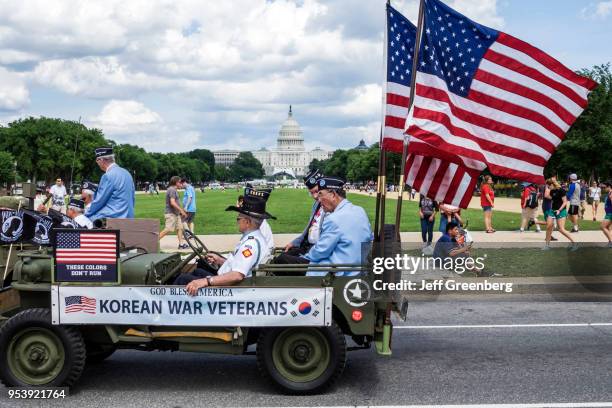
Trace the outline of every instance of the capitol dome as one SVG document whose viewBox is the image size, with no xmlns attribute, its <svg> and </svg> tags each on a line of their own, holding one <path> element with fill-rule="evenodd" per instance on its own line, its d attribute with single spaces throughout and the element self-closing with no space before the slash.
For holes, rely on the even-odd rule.
<svg viewBox="0 0 612 408">
<path fill-rule="evenodd" d="M 279 149 L 290 149 L 294 150 L 297 149 L 301 150 L 304 149 L 304 145 L 303 132 L 298 122 L 293 117 L 292 108 L 290 105 L 288 116 L 284 123 L 282 124 L 277 141 L 277 145 Z"/>
</svg>

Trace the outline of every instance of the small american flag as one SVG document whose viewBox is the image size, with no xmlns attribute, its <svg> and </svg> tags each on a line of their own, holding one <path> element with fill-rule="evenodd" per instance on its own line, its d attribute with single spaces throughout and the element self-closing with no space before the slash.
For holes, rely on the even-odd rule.
<svg viewBox="0 0 612 408">
<path fill-rule="evenodd" d="M 56 260 L 57 264 L 72 264 L 76 263 L 87 264 L 115 264 L 117 255 L 116 233 L 95 233 L 80 231 L 58 231 L 56 242 Z"/>
<path fill-rule="evenodd" d="M 387 9 L 387 72 L 385 114 L 383 137 L 383 149 L 400 153 L 402 152 L 404 135 L 409 103 L 413 52 L 416 39 L 416 27 L 398 11 L 388 4 Z M 468 168 L 459 158 L 434 148 L 417 140 L 411 140 L 406 165 L 406 183 L 424 195 L 438 201 L 466 208 L 472 196 L 480 170 Z"/>
<path fill-rule="evenodd" d="M 69 296 L 65 298 L 65 312 L 68 313 L 80 312 L 80 311 L 91 314 L 96 314 L 96 299 L 83 296 Z"/>
</svg>

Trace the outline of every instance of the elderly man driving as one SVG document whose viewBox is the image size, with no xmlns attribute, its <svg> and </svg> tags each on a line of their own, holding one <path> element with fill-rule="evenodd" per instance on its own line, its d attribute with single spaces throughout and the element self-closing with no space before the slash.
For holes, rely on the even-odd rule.
<svg viewBox="0 0 612 408">
<path fill-rule="evenodd" d="M 186 290 L 190 295 L 195 296 L 200 288 L 211 286 L 226 286 L 233 285 L 252 275 L 252 270 L 268 257 L 270 252 L 265 239 L 259 229 L 263 220 L 274 217 L 265 211 L 266 201 L 260 197 L 245 194 L 244 199 L 241 206 L 228 206 L 225 211 L 234 211 L 238 213 L 236 220 L 238 226 L 238 230 L 242 233 L 242 237 L 231 254 L 226 258 L 216 254 L 208 254 L 205 259 L 213 268 L 207 267 L 199 267 L 192 273 L 181 274 L 175 279 L 174 285 L 186 285 Z M 213 267 L 220 267 L 217 271 Z"/>
</svg>

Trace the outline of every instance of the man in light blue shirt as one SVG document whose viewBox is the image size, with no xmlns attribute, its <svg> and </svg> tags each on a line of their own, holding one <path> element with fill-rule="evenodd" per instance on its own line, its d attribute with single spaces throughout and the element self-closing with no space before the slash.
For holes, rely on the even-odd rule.
<svg viewBox="0 0 612 408">
<path fill-rule="evenodd" d="M 318 199 L 325 213 L 325 217 L 322 223 L 318 240 L 304 256 L 295 256 L 284 253 L 274 259 L 274 263 L 283 264 L 306 264 L 315 265 L 338 264 L 348 264 L 355 265 L 362 264 L 362 252 L 363 244 L 370 244 L 373 238 L 369 220 L 363 208 L 353 204 L 346 199 L 346 193 L 344 189 L 344 181 L 334 177 L 323 177 L 317 181 L 318 189 Z M 352 276 L 359 275 L 359 270 L 336 272 L 336 276 Z M 311 271 L 307 272 L 306 276 L 325 276 L 329 271 Z"/>
<path fill-rule="evenodd" d="M 135 190 L 134 183 L 132 177 L 128 171 L 118 166 L 115 162 L 115 158 L 112 147 L 104 147 L 95 149 L 96 162 L 100 168 L 105 173 L 102 177 L 99 184 L 98 189 L 90 206 L 85 215 L 88 218 L 93 221 L 104 218 L 134 218 Z"/>
<path fill-rule="evenodd" d="M 195 233 L 194 226 L 195 228 L 194 221 L 196 210 L 196 193 L 194 187 L 189 183 L 187 179 L 182 178 L 180 183 L 184 186 L 183 208 L 187 214 L 183 221 L 183 222 L 192 233 Z"/>
<path fill-rule="evenodd" d="M 353 204 L 346 199 L 346 193 L 344 189 L 344 181 L 333 177 L 324 177 L 317 181 L 319 192 L 318 198 L 326 214 L 325 218 L 321 226 L 320 236 L 316 243 L 304 257 L 308 260 L 310 265 L 325 264 L 361 264 L 363 243 L 370 244 L 373 238 L 369 220 L 363 208 Z M 358 275 L 359 271 L 350 271 L 346 272 L 338 272 L 335 276 L 353 276 Z M 324 276 L 327 272 L 308 271 L 307 276 Z"/>
</svg>

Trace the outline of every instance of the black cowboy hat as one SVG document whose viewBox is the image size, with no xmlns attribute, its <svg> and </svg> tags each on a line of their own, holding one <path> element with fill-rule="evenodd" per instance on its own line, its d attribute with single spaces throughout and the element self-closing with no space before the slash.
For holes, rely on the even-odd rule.
<svg viewBox="0 0 612 408">
<path fill-rule="evenodd" d="M 266 201 L 264 198 L 250 195 L 245 195 L 241 206 L 228 206 L 225 211 L 235 211 L 248 216 L 260 219 L 268 219 L 270 218 L 275 219 L 277 218 L 266 212 Z"/>
</svg>

